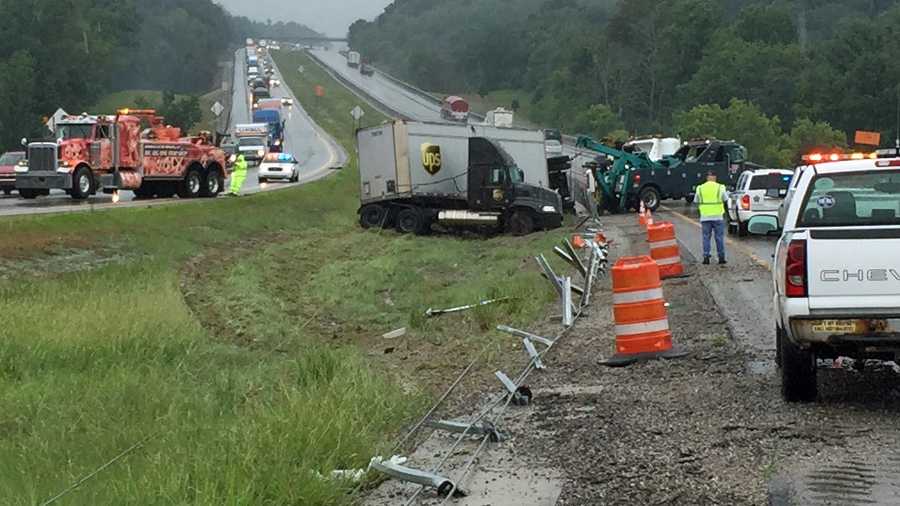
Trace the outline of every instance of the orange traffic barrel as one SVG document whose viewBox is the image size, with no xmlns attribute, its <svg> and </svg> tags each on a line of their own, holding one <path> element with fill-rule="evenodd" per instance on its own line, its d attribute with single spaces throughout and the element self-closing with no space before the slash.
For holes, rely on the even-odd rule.
<svg viewBox="0 0 900 506">
<path fill-rule="evenodd" d="M 613 357 L 600 363 L 610 366 L 625 366 L 640 360 L 659 358 L 676 358 L 686 354 L 673 346 L 658 265 L 650 256 L 621 258 L 612 269 L 613 291 L 613 312 L 616 338 L 615 353 Z"/>
<path fill-rule="evenodd" d="M 675 228 L 673 224 L 669 222 L 662 222 L 658 224 L 649 223 L 647 228 L 647 232 L 650 249 L 650 255 L 659 267 L 660 276 L 664 279 L 680 276 L 684 274 L 683 266 L 681 261 L 680 252 L 675 233 Z"/>
</svg>

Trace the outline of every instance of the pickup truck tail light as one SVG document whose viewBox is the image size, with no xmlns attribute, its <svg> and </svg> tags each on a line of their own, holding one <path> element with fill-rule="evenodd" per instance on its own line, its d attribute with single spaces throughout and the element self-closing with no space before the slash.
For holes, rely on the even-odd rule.
<svg viewBox="0 0 900 506">
<path fill-rule="evenodd" d="M 744 210 L 750 210 L 751 204 L 750 196 L 748 195 L 743 195 L 740 201 L 741 209 Z"/>
<path fill-rule="evenodd" d="M 792 240 L 788 246 L 785 275 L 785 292 L 787 297 L 791 297 L 802 298 L 807 297 L 807 267 L 806 240 Z"/>
</svg>

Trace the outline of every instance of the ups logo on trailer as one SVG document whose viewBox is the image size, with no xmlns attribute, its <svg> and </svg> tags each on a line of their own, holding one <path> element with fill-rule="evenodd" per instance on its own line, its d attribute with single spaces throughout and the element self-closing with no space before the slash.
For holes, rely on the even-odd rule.
<svg viewBox="0 0 900 506">
<path fill-rule="evenodd" d="M 440 146 L 428 143 L 423 143 L 421 146 L 421 156 L 424 169 L 432 176 L 437 174 L 442 169 L 442 159 Z"/>
</svg>

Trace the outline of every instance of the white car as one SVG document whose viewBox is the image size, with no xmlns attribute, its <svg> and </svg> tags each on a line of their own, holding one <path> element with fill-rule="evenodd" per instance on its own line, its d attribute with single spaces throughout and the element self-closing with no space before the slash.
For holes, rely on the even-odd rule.
<svg viewBox="0 0 900 506">
<path fill-rule="evenodd" d="M 900 356 L 900 208 L 900 150 L 891 150 L 884 158 L 829 161 L 799 167 L 793 197 L 786 201 L 782 236 L 777 244 L 773 271 L 777 361 L 781 368 L 783 397 L 788 401 L 815 401 L 817 394 L 817 358 L 852 357 L 862 364 L 865 359 L 897 360 Z M 752 217 L 748 226 L 751 233 L 772 233 L 780 224 L 777 217 L 766 215 Z"/>
<path fill-rule="evenodd" d="M 294 102 L 292 98 L 282 98 L 282 105 L 289 107 L 292 107 L 294 104 Z"/>
<path fill-rule="evenodd" d="M 757 169 L 743 172 L 739 178 L 734 191 L 730 193 L 726 205 L 729 221 L 728 232 L 743 236 L 747 236 L 747 224 L 754 215 L 777 215 L 781 203 L 785 197 L 794 171 L 787 170 Z"/>
<path fill-rule="evenodd" d="M 281 81 L 277 79 L 271 79 L 270 81 L 270 85 L 273 87 L 280 87 L 281 83 Z"/>
<path fill-rule="evenodd" d="M 288 153 L 269 153 L 260 165 L 258 175 L 258 182 L 263 183 L 272 180 L 278 180 L 290 182 L 298 182 L 300 174 L 300 164 L 294 156 Z"/>
<path fill-rule="evenodd" d="M 553 139 L 545 140 L 545 153 L 547 157 L 551 157 L 560 156 L 563 154 L 563 148 L 561 142 Z"/>
</svg>

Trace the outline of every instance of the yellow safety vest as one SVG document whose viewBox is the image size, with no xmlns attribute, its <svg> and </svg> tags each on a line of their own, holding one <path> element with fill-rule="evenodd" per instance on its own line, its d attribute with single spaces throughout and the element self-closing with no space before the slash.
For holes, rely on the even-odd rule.
<svg viewBox="0 0 900 506">
<path fill-rule="evenodd" d="M 725 211 L 724 203 L 721 197 L 724 186 L 716 182 L 708 181 L 697 188 L 698 201 L 701 218 L 715 216 L 722 217 Z"/>
</svg>

